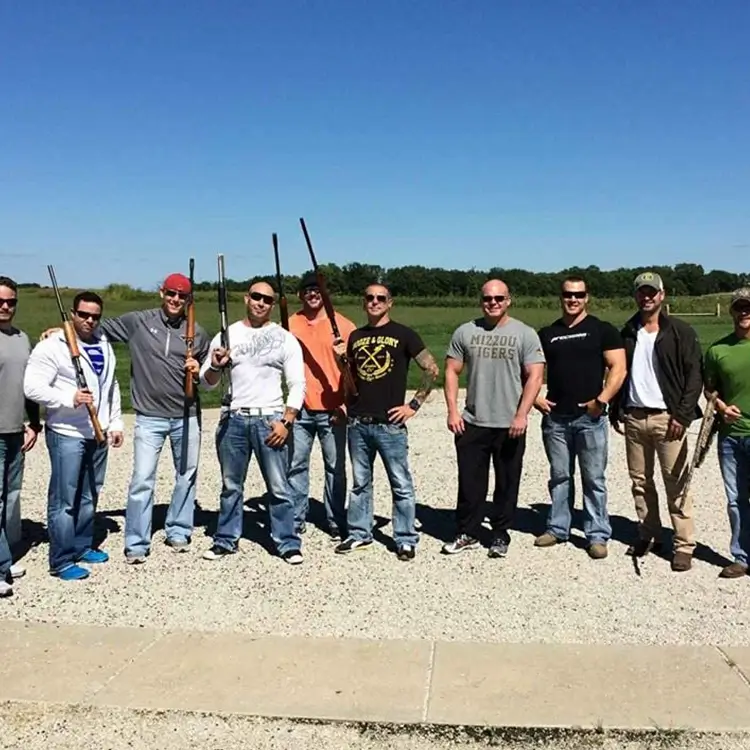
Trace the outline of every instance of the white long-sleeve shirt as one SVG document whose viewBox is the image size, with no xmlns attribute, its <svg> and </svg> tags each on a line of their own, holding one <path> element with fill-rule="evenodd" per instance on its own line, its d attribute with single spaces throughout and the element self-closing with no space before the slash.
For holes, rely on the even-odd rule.
<svg viewBox="0 0 750 750">
<path fill-rule="evenodd" d="M 27 398 L 46 407 L 46 427 L 65 436 L 89 439 L 96 437 L 85 405 L 74 407 L 74 396 L 78 389 L 74 369 L 64 334 L 60 331 L 41 341 L 34 347 L 27 364 L 24 377 L 24 393 Z M 123 432 L 120 389 L 115 373 L 116 359 L 111 345 L 103 334 L 88 344 L 78 339 L 80 359 L 87 386 L 93 397 L 93 404 L 103 431 Z"/>
<path fill-rule="evenodd" d="M 296 337 L 274 322 L 258 328 L 253 328 L 241 320 L 230 325 L 228 330 L 232 364 L 232 401 L 229 409 L 248 408 L 258 408 L 284 410 L 284 401 L 281 380 L 283 374 L 288 390 L 286 406 L 298 410 L 302 408 L 305 392 L 305 375 L 302 349 Z M 213 351 L 221 346 L 220 333 L 211 340 L 209 352 L 201 368 L 201 383 L 208 389 L 216 388 L 218 384 L 212 386 L 207 383 L 205 376 L 210 366 Z"/>
</svg>

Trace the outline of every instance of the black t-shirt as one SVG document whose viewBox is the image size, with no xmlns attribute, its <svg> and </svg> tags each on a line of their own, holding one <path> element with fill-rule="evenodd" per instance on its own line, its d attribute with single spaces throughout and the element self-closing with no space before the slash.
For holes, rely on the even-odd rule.
<svg viewBox="0 0 750 750">
<path fill-rule="evenodd" d="M 569 328 L 561 318 L 540 330 L 539 334 L 547 364 L 547 399 L 556 404 L 552 412 L 562 415 L 577 415 L 584 411 L 577 405 L 596 398 L 602 389 L 606 365 L 603 355 L 605 351 L 623 348 L 624 344 L 620 335 L 614 326 L 591 315 L 587 315 L 579 324 Z"/>
<path fill-rule="evenodd" d="M 387 420 L 389 409 L 405 404 L 406 385 L 409 362 L 425 348 L 422 338 L 412 328 L 390 320 L 386 325 L 375 327 L 366 325 L 351 333 L 348 342 L 348 354 L 354 370 L 358 396 L 348 407 L 348 413 L 352 416 L 369 416 Z"/>
</svg>

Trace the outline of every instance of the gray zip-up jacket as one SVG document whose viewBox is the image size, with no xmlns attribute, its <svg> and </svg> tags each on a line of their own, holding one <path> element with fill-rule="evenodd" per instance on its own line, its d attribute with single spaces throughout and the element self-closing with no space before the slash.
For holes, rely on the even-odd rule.
<svg viewBox="0 0 750 750">
<path fill-rule="evenodd" d="M 184 415 L 185 403 L 184 389 L 186 344 L 184 339 L 186 331 L 186 317 L 181 318 L 171 323 L 161 308 L 129 312 L 115 318 L 103 319 L 100 328 L 112 342 L 127 343 L 130 351 L 131 365 L 130 396 L 135 412 L 147 416 L 169 418 L 180 418 Z M 205 330 L 196 323 L 193 356 L 200 364 L 204 361 L 209 349 L 210 339 Z M 196 386 L 193 399 L 189 406 L 190 414 L 196 414 L 198 406 L 198 387 Z"/>
</svg>

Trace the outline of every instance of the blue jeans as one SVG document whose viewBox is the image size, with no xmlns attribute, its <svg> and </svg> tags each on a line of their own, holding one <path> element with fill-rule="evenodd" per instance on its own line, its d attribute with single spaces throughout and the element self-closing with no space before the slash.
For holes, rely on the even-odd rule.
<svg viewBox="0 0 750 750">
<path fill-rule="evenodd" d="M 226 412 L 221 416 L 216 433 L 216 448 L 222 474 L 222 486 L 219 518 L 213 544 L 235 551 L 243 530 L 244 486 L 251 457 L 255 453 L 267 490 L 271 537 L 280 555 L 290 550 L 299 550 L 302 542 L 295 529 L 293 492 L 287 478 L 289 445 L 285 444 L 280 448 L 273 448 L 266 445 L 265 440 L 271 432 L 271 422 L 280 420 L 283 416 L 280 412 L 271 416 L 248 416 L 235 412 Z"/>
<path fill-rule="evenodd" d="M 376 454 L 380 455 L 390 483 L 392 498 L 393 539 L 398 546 L 406 544 L 416 546 L 418 538 L 415 528 L 415 511 L 416 501 L 413 482 L 408 462 L 408 435 L 406 427 L 392 424 L 364 424 L 353 417 L 348 425 L 348 442 L 353 474 L 353 485 L 350 493 L 347 517 L 348 537 L 358 540 L 371 540 L 374 521 L 373 494 L 373 467 Z"/>
<path fill-rule="evenodd" d="M 0 435 L 0 480 L 1 484 L 0 495 L 0 580 L 10 582 L 9 573 L 12 562 L 12 557 L 6 530 L 7 520 L 12 514 L 12 510 L 20 501 L 23 472 L 25 455 L 22 450 L 24 438 L 24 433 L 9 433 Z"/>
<path fill-rule="evenodd" d="M 346 525 L 346 499 L 347 481 L 345 465 L 346 451 L 346 423 L 332 424 L 330 412 L 310 412 L 303 408 L 294 423 L 288 479 L 294 491 L 295 517 L 298 529 L 305 523 L 309 509 L 309 475 L 310 457 L 315 437 L 319 438 L 324 464 L 325 477 L 324 490 L 324 503 L 328 526 L 330 530 L 338 529 L 344 532 Z"/>
<path fill-rule="evenodd" d="M 128 493 L 125 527 L 125 556 L 140 556 L 149 553 L 151 541 L 154 492 L 158 463 L 165 441 L 169 437 L 175 473 L 175 482 L 165 522 L 166 539 L 176 542 L 189 542 L 193 531 L 197 473 L 201 440 L 200 426 L 197 416 L 191 416 L 188 425 L 189 435 L 185 473 L 179 473 L 183 438 L 183 419 L 153 417 L 137 414 L 135 419 L 134 440 L 134 466 Z"/>
<path fill-rule="evenodd" d="M 48 490 L 47 520 L 49 540 L 49 569 L 52 574 L 58 574 L 71 567 L 93 546 L 94 519 L 100 491 L 104 481 L 108 454 L 108 445 L 98 446 L 95 440 L 64 436 L 46 428 L 45 437 L 51 464 L 51 472 Z"/>
<path fill-rule="evenodd" d="M 738 437 L 727 436 L 720 439 L 718 445 L 719 460 L 728 504 L 727 508 L 731 532 L 730 550 L 735 562 L 746 565 L 750 562 L 750 436 Z"/>
<path fill-rule="evenodd" d="M 551 414 L 542 418 L 542 433 L 545 450 L 550 466 L 550 478 L 548 484 L 551 504 L 546 530 L 561 541 L 569 538 L 575 495 L 575 459 L 578 458 L 582 483 L 584 517 L 583 530 L 589 544 L 608 542 L 612 532 L 607 507 L 607 492 L 605 475 L 608 456 L 608 419 L 603 416 L 592 418 L 586 414 L 576 417 L 564 417 Z"/>
</svg>

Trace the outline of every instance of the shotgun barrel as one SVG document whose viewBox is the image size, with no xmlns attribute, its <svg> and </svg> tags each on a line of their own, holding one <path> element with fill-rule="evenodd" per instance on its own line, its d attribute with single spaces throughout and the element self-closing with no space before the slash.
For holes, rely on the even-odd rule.
<svg viewBox="0 0 750 750">
<path fill-rule="evenodd" d="M 49 264 L 47 267 L 55 294 L 58 307 L 61 316 L 65 338 L 70 354 L 75 374 L 77 388 L 82 391 L 90 392 L 82 368 L 77 336 L 75 329 L 63 305 L 53 266 Z M 90 403 L 85 405 L 90 418 L 97 442 L 101 445 L 107 441 L 100 424 L 95 407 Z"/>
</svg>

